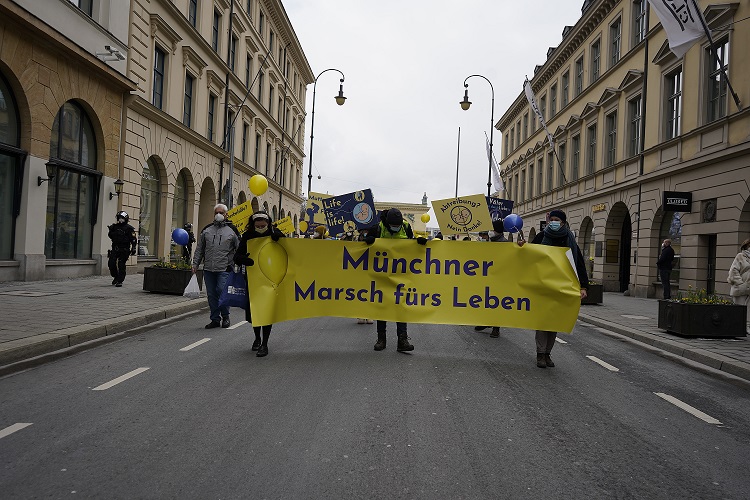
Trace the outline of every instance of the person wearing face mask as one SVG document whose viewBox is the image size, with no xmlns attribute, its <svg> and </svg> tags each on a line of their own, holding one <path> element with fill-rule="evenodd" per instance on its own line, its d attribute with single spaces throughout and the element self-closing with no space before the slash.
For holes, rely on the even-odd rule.
<svg viewBox="0 0 750 500">
<path fill-rule="evenodd" d="M 489 239 L 486 241 L 493 242 L 506 242 L 510 241 L 504 236 L 504 230 L 502 218 L 497 220 L 493 221 L 493 230 L 489 231 L 487 235 Z M 494 326 L 491 331 L 490 337 L 495 338 L 499 338 L 499 327 Z M 474 329 L 477 331 L 482 331 L 488 328 L 488 326 L 476 326 Z"/>
<path fill-rule="evenodd" d="M 110 273 L 113 278 L 112 284 L 118 287 L 122 287 L 126 274 L 126 263 L 129 256 L 136 254 L 137 240 L 134 228 L 128 224 L 129 218 L 127 212 L 121 211 L 116 214 L 116 224 L 108 226 L 108 236 L 112 241 L 112 248 L 108 252 L 108 265 Z"/>
<path fill-rule="evenodd" d="M 567 247 L 571 249 L 580 286 L 580 295 L 582 300 L 587 296 L 588 278 L 584 259 L 573 234 L 569 229 L 566 223 L 566 214 L 561 210 L 556 209 L 549 212 L 549 221 L 544 230 L 537 234 L 531 243 L 561 247 Z M 555 367 L 550 355 L 551 351 L 554 346 L 557 332 L 536 330 L 537 368 Z M 523 246 L 525 241 L 519 238 L 518 245 Z"/>
<path fill-rule="evenodd" d="M 381 212 L 378 225 L 368 229 L 367 236 L 364 241 L 369 245 L 374 243 L 376 238 L 397 239 L 414 239 L 413 231 L 410 225 L 403 217 L 399 209 L 393 208 Z M 400 352 L 412 351 L 415 347 L 409 343 L 409 339 L 407 335 L 407 324 L 404 322 L 397 322 L 397 351 Z M 380 351 L 386 348 L 386 321 L 377 320 L 377 340 L 373 350 Z M 423 245 L 427 243 L 427 239 L 422 237 L 416 238 L 418 243 Z"/>
<path fill-rule="evenodd" d="M 239 244 L 239 237 L 237 229 L 226 219 L 227 206 L 223 204 L 217 204 L 214 209 L 214 221 L 203 229 L 199 235 L 193 260 L 192 269 L 193 273 L 197 272 L 199 266 L 203 261 L 203 273 L 210 310 L 210 323 L 205 326 L 206 330 L 218 327 L 226 328 L 230 327 L 229 308 L 225 306 L 219 307 L 219 300 L 233 264 L 233 258 Z"/>
<path fill-rule="evenodd" d="M 246 231 L 243 233 L 239 243 L 239 251 L 235 253 L 234 261 L 237 265 L 254 266 L 254 260 L 247 254 L 247 242 L 252 239 L 270 236 L 273 241 L 277 241 L 285 235 L 277 228 L 272 225 L 270 216 L 264 211 L 259 211 L 252 214 Z M 272 325 L 264 325 L 260 326 L 253 324 L 250 309 L 248 295 L 248 305 L 245 311 L 246 321 L 252 325 L 255 339 L 251 347 L 252 351 L 257 351 L 255 356 L 260 357 L 268 356 L 268 341 L 271 333 Z"/>
</svg>

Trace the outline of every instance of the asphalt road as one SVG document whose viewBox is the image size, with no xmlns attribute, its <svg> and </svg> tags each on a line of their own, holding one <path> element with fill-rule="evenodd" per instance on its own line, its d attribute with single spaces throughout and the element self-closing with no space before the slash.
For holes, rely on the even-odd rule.
<svg viewBox="0 0 750 500">
<path fill-rule="evenodd" d="M 750 462 L 750 390 L 747 383 L 702 372 L 580 323 L 572 336 L 563 334 L 552 355 L 558 367 L 539 370 L 535 364 L 533 332 L 505 329 L 497 340 L 468 326 L 410 325 L 413 354 L 396 353 L 395 325 L 389 324 L 388 349 L 374 352 L 375 327 L 340 318 L 318 318 L 275 325 L 270 344 L 270 356 L 258 359 L 250 349 L 252 335 L 247 323 L 230 330 L 203 330 L 204 317 L 195 317 L 0 379 L 0 496 L 4 498 L 508 498 L 672 498 L 748 499 L 747 467 Z"/>
</svg>

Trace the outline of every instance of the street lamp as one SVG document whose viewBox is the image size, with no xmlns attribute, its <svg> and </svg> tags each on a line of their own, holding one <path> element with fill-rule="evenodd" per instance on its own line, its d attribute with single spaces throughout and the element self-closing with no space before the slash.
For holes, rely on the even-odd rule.
<svg viewBox="0 0 750 500">
<path fill-rule="evenodd" d="M 487 184 L 489 197 L 491 194 L 492 175 L 493 141 L 494 119 L 494 88 L 489 79 L 488 79 L 482 75 L 474 74 L 476 75 L 471 75 L 464 80 L 465 94 L 463 99 L 460 103 L 461 107 L 465 111 L 469 109 L 472 103 L 469 101 L 468 90 L 468 80 L 473 77 L 481 77 L 490 84 L 492 95 L 491 117 L 490 138 L 490 142 L 488 158 L 488 162 L 489 166 L 488 171 L 488 180 Z"/>
<path fill-rule="evenodd" d="M 329 68 L 318 74 L 314 81 L 312 106 L 311 129 L 310 141 L 309 160 L 308 185 L 307 195 L 309 200 L 311 188 L 313 157 L 314 126 L 316 89 L 317 81 L 323 73 L 330 71 L 336 71 L 341 74 L 339 94 L 335 97 L 336 103 L 340 106 L 344 104 L 347 98 L 343 94 L 343 83 L 345 79 L 343 72 L 334 68 Z"/>
</svg>

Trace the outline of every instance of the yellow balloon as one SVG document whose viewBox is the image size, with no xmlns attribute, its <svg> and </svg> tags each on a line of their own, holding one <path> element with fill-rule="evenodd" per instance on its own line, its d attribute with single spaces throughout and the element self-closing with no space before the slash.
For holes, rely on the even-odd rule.
<svg viewBox="0 0 750 500">
<path fill-rule="evenodd" d="M 263 274 L 276 288 L 286 276 L 288 265 L 288 256 L 285 250 L 281 244 L 269 240 L 259 251 L 256 263 Z"/>
<path fill-rule="evenodd" d="M 430 215 L 427 213 L 426 213 L 421 216 L 421 221 L 426 224 L 427 223 L 428 223 L 430 219 Z"/>
<path fill-rule="evenodd" d="M 299 222 L 299 228 L 300 232 L 306 232 L 308 228 L 308 224 L 306 220 L 305 222 L 304 220 Z"/>
<path fill-rule="evenodd" d="M 253 176 L 249 179 L 248 186 L 251 191 L 254 195 L 259 196 L 263 194 L 267 191 L 268 187 L 268 182 L 265 176 L 258 174 Z"/>
</svg>

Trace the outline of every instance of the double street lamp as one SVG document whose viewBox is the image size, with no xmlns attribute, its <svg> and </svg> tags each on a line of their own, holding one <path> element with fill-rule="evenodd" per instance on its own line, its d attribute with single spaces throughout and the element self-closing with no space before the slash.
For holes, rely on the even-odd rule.
<svg viewBox="0 0 750 500">
<path fill-rule="evenodd" d="M 488 168 L 487 196 L 491 196 L 492 172 L 493 166 L 492 162 L 493 156 L 493 141 L 494 119 L 494 88 L 490 80 L 482 75 L 474 74 L 476 75 L 471 75 L 464 80 L 465 94 L 463 99 L 460 103 L 462 110 L 468 110 L 472 104 L 469 100 L 468 91 L 468 80 L 473 77 L 478 77 L 482 78 L 489 83 L 492 93 L 491 116 L 490 138 L 488 160 L 489 167 Z"/>
<path fill-rule="evenodd" d="M 309 200 L 311 188 L 313 157 L 314 125 L 316 90 L 317 82 L 321 75 L 329 71 L 336 71 L 341 75 L 339 92 L 337 96 L 335 96 L 336 103 L 340 106 L 344 104 L 347 98 L 343 94 L 343 83 L 345 79 L 343 72 L 334 68 L 329 68 L 318 74 L 314 81 L 312 106 L 311 129 L 310 141 L 309 158 L 308 186 L 307 195 Z"/>
</svg>

